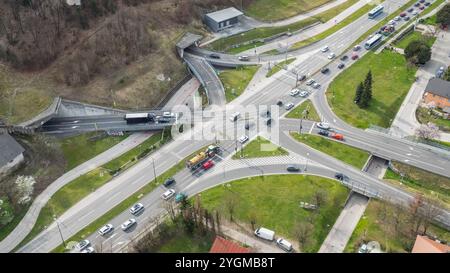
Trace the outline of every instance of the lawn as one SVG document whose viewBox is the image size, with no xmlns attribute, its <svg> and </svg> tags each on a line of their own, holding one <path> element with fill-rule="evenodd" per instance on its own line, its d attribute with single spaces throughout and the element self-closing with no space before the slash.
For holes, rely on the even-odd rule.
<svg viewBox="0 0 450 273">
<path fill-rule="evenodd" d="M 161 245 L 157 251 L 157 253 L 208 253 L 213 243 L 215 237 L 213 233 L 209 232 L 204 236 L 188 234 L 184 232 L 179 232 L 172 237 Z"/>
<path fill-rule="evenodd" d="M 99 133 L 88 133 L 73 137 L 71 137 L 60 140 L 60 145 L 67 163 L 66 172 L 86 161 L 107 150 L 120 142 L 126 138 L 129 134 L 124 134 L 124 136 L 111 136 L 103 137 L 98 139 L 94 139 L 95 136 L 99 135 Z"/>
<path fill-rule="evenodd" d="M 304 47 L 312 43 L 323 39 L 329 36 L 348 25 L 356 20 L 362 16 L 366 15 L 374 6 L 374 4 L 367 4 L 362 7 L 340 22 L 332 27 L 316 35 L 305 40 L 300 41 L 294 44 L 290 49 L 295 49 L 299 48 Z M 339 12 L 334 14 L 330 13 L 331 17 L 323 17 L 321 21 L 324 22 L 323 18 L 324 19 L 328 19 L 324 21 L 327 21 L 336 16 L 340 13 Z"/>
<path fill-rule="evenodd" d="M 127 198 L 90 224 L 78 232 L 67 240 L 65 241 L 79 241 L 85 238 L 95 232 L 109 221 L 130 207 L 152 191 L 158 186 L 162 184 L 167 178 L 172 177 L 177 173 L 181 171 L 185 168 L 185 161 L 193 156 L 199 152 L 205 150 L 206 146 L 193 153 L 187 157 L 180 161 L 175 165 L 160 175 L 154 180 L 149 181 L 146 185 Z M 65 250 L 62 243 L 51 252 L 64 252 Z"/>
<path fill-rule="evenodd" d="M 275 27 L 266 27 L 254 29 L 243 33 L 220 39 L 208 45 L 208 48 L 219 51 L 224 51 L 228 53 L 236 53 L 253 48 L 255 44 L 245 45 L 240 45 L 246 42 L 267 38 L 281 33 L 290 32 L 294 32 L 301 29 L 319 22 L 326 22 L 357 2 L 359 0 L 349 0 L 334 8 L 323 12 L 313 17 L 310 17 L 300 21 L 285 26 Z M 261 45 L 261 41 L 255 41 L 257 46 Z M 279 1 L 273 1 L 273 3 L 277 3 Z"/>
<path fill-rule="evenodd" d="M 248 178 L 234 181 L 225 185 L 215 187 L 200 194 L 202 205 L 210 211 L 216 210 L 229 219 L 227 200 L 233 200 L 235 207 L 233 218 L 241 223 L 250 224 L 253 218 L 256 222 L 255 226 L 263 226 L 275 231 L 277 237 L 282 236 L 293 242 L 297 242 L 296 230 L 298 224 L 304 224 L 309 221 L 311 225 L 312 232 L 307 243 L 302 248 L 302 252 L 317 252 L 341 211 L 348 194 L 348 190 L 334 180 L 314 176 L 292 175 L 272 175 L 274 176 L 256 177 Z M 317 211 L 311 211 L 301 208 L 298 203 L 302 201 L 315 204 L 315 194 L 320 191 L 325 197 L 323 203 Z"/>
<path fill-rule="evenodd" d="M 435 13 L 434 15 L 427 18 L 423 21 L 423 24 L 435 26 L 437 25 L 436 18 L 437 20 L 437 16 Z"/>
<path fill-rule="evenodd" d="M 418 107 L 416 111 L 416 117 L 418 121 L 422 124 L 426 124 L 429 122 L 431 122 L 439 126 L 439 129 L 445 132 L 450 132 L 450 120 L 442 118 L 438 116 L 433 114 L 427 109 L 423 107 Z"/>
<path fill-rule="evenodd" d="M 303 143 L 315 149 L 327 154 L 340 160 L 359 169 L 362 169 L 366 162 L 369 156 L 370 155 L 366 152 L 357 148 L 352 147 L 320 136 L 307 134 L 299 134 L 294 132 L 290 134 L 298 141 Z"/>
<path fill-rule="evenodd" d="M 313 9 L 332 1 L 333 0 L 279 0 L 275 1 L 271 0 L 257 0 L 252 2 L 245 10 L 246 15 L 260 20 L 267 21 L 275 21 L 295 16 L 295 15 L 306 12 Z"/>
<path fill-rule="evenodd" d="M 288 65 L 294 61 L 295 61 L 296 58 L 291 58 L 276 64 L 274 64 L 271 69 L 267 72 L 266 77 L 270 77 L 281 70 L 282 69 L 283 69 Z"/>
<path fill-rule="evenodd" d="M 259 136 L 246 145 L 244 147 L 242 150 L 238 150 L 233 156 L 232 159 L 246 158 L 250 158 L 267 157 L 287 155 L 290 154 L 286 150 L 274 144 L 268 140 Z"/>
<path fill-rule="evenodd" d="M 450 205 L 450 178 L 431 173 L 424 170 L 413 167 L 409 165 L 403 164 L 399 162 L 393 162 L 393 166 L 405 175 L 402 179 L 400 175 L 389 169 L 387 171 L 383 179 L 400 183 L 416 192 L 420 192 L 432 198 L 440 201 L 445 204 Z"/>
<path fill-rule="evenodd" d="M 376 241 L 380 243 L 382 250 L 388 252 L 399 252 L 401 253 L 410 252 L 415 240 L 415 236 L 407 236 L 401 232 L 396 232 L 394 224 L 396 218 L 395 209 L 392 205 L 376 200 L 371 200 L 365 211 L 364 216 L 360 219 L 344 251 L 345 252 L 357 252 L 359 247 L 362 242 Z M 431 225 L 427 230 L 427 234 L 436 236 L 442 240 L 448 241 L 450 238 L 450 233 L 436 226 Z M 399 226 L 408 224 L 404 219 L 405 216 L 402 216 Z M 407 226 L 402 229 L 408 229 L 408 226 Z"/>
<path fill-rule="evenodd" d="M 390 51 L 385 51 L 377 55 L 372 52 L 370 52 L 337 76 L 330 85 L 326 93 L 328 101 L 334 112 L 341 118 L 348 123 L 359 128 L 367 128 L 371 125 L 376 125 L 381 127 L 388 128 L 415 79 L 415 73 L 417 68 L 408 68 L 405 58 L 401 55 Z M 372 99 L 368 108 L 364 109 L 359 108 L 353 101 L 354 96 L 357 85 L 365 79 L 368 70 L 372 70 L 373 82 Z"/>
<path fill-rule="evenodd" d="M 308 99 L 295 108 L 290 111 L 286 116 L 288 118 L 294 118 L 299 119 L 303 116 L 303 110 L 304 112 L 307 108 L 309 113 L 304 117 L 305 119 L 319 122 L 321 121 L 319 116 L 311 101 Z"/>
<path fill-rule="evenodd" d="M 411 42 L 417 40 L 422 40 L 428 45 L 431 47 L 434 43 L 436 39 L 436 37 L 429 37 L 422 35 L 420 32 L 414 31 L 409 34 L 403 37 L 395 46 L 395 47 L 405 49 L 408 45 Z"/>
<path fill-rule="evenodd" d="M 241 95 L 259 68 L 259 66 L 242 66 L 235 69 L 225 70 L 220 72 L 219 75 L 220 80 L 221 80 L 225 90 L 225 94 L 227 102 L 229 102 Z"/>
</svg>

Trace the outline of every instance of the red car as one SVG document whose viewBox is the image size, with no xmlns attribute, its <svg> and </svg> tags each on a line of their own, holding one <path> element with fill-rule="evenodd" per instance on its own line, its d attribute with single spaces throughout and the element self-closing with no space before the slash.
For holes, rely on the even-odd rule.
<svg viewBox="0 0 450 273">
<path fill-rule="evenodd" d="M 204 170 L 207 170 L 213 167 L 214 166 L 214 162 L 211 160 L 209 160 L 203 164 L 202 167 Z"/>
<path fill-rule="evenodd" d="M 344 138 L 342 134 L 335 133 L 331 133 L 330 137 L 331 137 L 337 140 L 343 140 Z"/>
<path fill-rule="evenodd" d="M 352 55 L 351 59 L 354 60 L 358 59 L 359 58 L 358 54 L 352 54 Z"/>
<path fill-rule="evenodd" d="M 400 14 L 400 17 L 405 17 L 406 15 L 406 13 L 404 12 Z"/>
</svg>

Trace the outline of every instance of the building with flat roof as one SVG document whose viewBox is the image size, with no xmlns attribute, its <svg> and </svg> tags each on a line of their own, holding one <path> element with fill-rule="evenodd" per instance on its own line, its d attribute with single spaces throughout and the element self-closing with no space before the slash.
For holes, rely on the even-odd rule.
<svg viewBox="0 0 450 273">
<path fill-rule="evenodd" d="M 25 150 L 12 136 L 6 133 L 0 133 L 0 177 L 5 175 L 14 168 L 24 161 L 23 153 Z"/>
<path fill-rule="evenodd" d="M 235 25 L 239 22 L 239 18 L 243 15 L 243 13 L 237 9 L 233 7 L 232 7 L 214 12 L 209 13 L 204 15 L 204 21 L 207 26 L 214 32 L 218 32 L 224 29 L 231 27 Z"/>
</svg>

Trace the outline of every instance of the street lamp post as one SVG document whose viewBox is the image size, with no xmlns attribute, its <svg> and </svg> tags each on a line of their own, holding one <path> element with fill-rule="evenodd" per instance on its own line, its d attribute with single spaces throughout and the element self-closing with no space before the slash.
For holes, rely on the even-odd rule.
<svg viewBox="0 0 450 273">
<path fill-rule="evenodd" d="M 58 230 L 63 244 L 64 248 L 66 248 L 65 240 L 64 239 L 60 228 L 59 223 L 57 220 L 56 215 L 55 217 L 55 214 L 53 218 L 57 225 Z"/>
<path fill-rule="evenodd" d="M 157 181 L 156 173 L 154 159 L 152 156 L 152 162 L 154 174 L 154 182 L 156 185 Z"/>
</svg>

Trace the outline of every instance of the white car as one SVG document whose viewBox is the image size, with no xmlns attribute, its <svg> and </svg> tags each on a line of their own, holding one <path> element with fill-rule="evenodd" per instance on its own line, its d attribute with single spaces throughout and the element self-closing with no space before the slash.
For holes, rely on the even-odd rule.
<svg viewBox="0 0 450 273">
<path fill-rule="evenodd" d="M 298 89 L 294 89 L 290 91 L 290 95 L 294 97 L 298 95 L 300 92 L 300 90 Z"/>
<path fill-rule="evenodd" d="M 306 85 L 310 86 L 311 85 L 316 82 L 315 81 L 314 79 L 309 79 L 306 83 Z"/>
<path fill-rule="evenodd" d="M 249 137 L 245 135 L 244 135 L 240 137 L 238 141 L 242 144 L 246 142 L 247 140 L 248 142 Z"/>
<path fill-rule="evenodd" d="M 324 46 L 321 50 L 321 52 L 326 52 L 330 49 L 329 48 L 328 46 Z"/>
<path fill-rule="evenodd" d="M 96 250 L 92 247 L 88 247 L 82 251 L 80 252 L 83 253 L 94 253 L 95 251 Z"/>
<path fill-rule="evenodd" d="M 174 117 L 174 113 L 168 112 L 164 112 L 163 115 L 163 117 L 168 117 L 169 118 Z"/>
<path fill-rule="evenodd" d="M 294 104 L 292 103 L 288 103 L 285 105 L 285 109 L 288 110 L 292 109 L 294 106 Z"/>
<path fill-rule="evenodd" d="M 249 61 L 250 60 L 249 56 L 245 55 L 241 56 L 240 56 L 237 58 L 241 61 Z"/>
<path fill-rule="evenodd" d="M 400 21 L 401 19 L 401 17 L 397 16 L 393 19 L 396 21 Z"/>
<path fill-rule="evenodd" d="M 321 85 L 319 83 L 315 82 L 312 86 L 314 87 L 312 88 L 318 89 Z"/>
<path fill-rule="evenodd" d="M 130 210 L 131 214 L 135 215 L 136 214 L 140 212 L 140 211 L 144 209 L 144 205 L 140 203 L 137 203 L 131 207 Z"/>
<path fill-rule="evenodd" d="M 291 252 L 293 248 L 291 243 L 290 243 L 286 240 L 282 238 L 278 238 L 276 242 L 279 247 L 284 250 L 288 252 Z"/>
<path fill-rule="evenodd" d="M 131 227 L 135 224 L 136 224 L 136 220 L 133 218 L 130 219 L 126 221 L 121 225 L 121 229 L 124 231 L 125 231 Z"/>
<path fill-rule="evenodd" d="M 304 90 L 302 91 L 301 91 L 299 95 L 302 97 L 306 97 L 308 94 L 308 92 Z"/>
<path fill-rule="evenodd" d="M 75 247 L 76 250 L 81 251 L 88 247 L 90 245 L 90 241 L 88 240 L 83 240 L 79 242 Z"/>
<path fill-rule="evenodd" d="M 98 233 L 102 236 L 103 236 L 107 234 L 113 230 L 113 226 L 112 224 L 108 224 L 99 229 Z"/>
<path fill-rule="evenodd" d="M 328 123 L 324 122 L 320 122 L 319 124 L 318 122 L 316 126 L 321 129 L 327 130 L 330 129 L 330 125 Z"/>
<path fill-rule="evenodd" d="M 335 56 L 335 53 L 331 52 L 328 56 L 328 59 L 332 59 L 335 58 L 336 54 Z"/>
<path fill-rule="evenodd" d="M 413 11 L 412 14 L 414 16 L 418 14 L 418 12 L 417 11 Z"/>
<path fill-rule="evenodd" d="M 394 20 L 390 20 L 389 23 L 389 25 L 396 25 L 396 21 Z"/>
<path fill-rule="evenodd" d="M 170 189 L 168 190 L 162 194 L 162 198 L 165 200 L 167 200 L 171 198 L 175 193 L 175 190 L 174 189 Z"/>
</svg>

